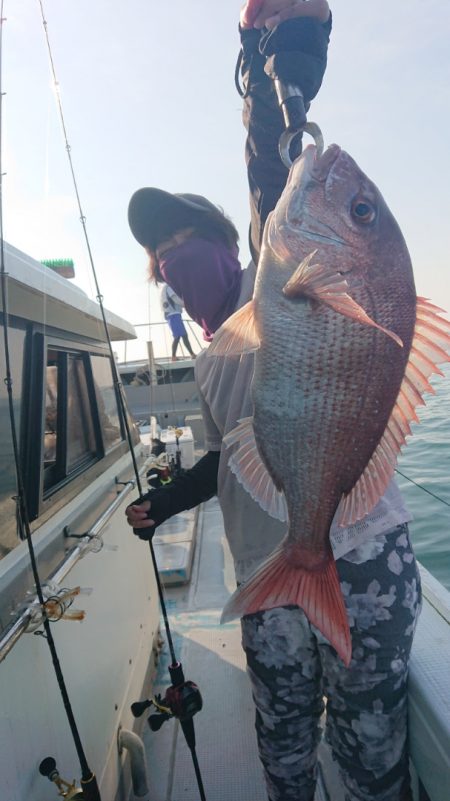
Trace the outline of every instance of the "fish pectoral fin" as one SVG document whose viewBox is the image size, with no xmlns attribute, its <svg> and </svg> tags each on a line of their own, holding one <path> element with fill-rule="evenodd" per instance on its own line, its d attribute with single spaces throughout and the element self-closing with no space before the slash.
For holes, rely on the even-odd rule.
<svg viewBox="0 0 450 801">
<path fill-rule="evenodd" d="M 311 263 L 318 250 L 316 248 L 301 262 L 291 277 L 284 286 L 283 291 L 286 297 L 315 297 L 316 291 L 316 286 L 320 286 L 320 284 L 323 280 L 325 275 L 330 279 L 330 272 L 325 270 L 320 264 L 313 264 Z"/>
<path fill-rule="evenodd" d="M 274 518 L 283 522 L 287 521 L 287 509 L 284 494 L 277 489 L 258 452 L 253 429 L 253 419 L 249 417 L 240 420 L 238 426 L 224 437 L 224 444 L 228 447 L 238 444 L 237 448 L 229 459 L 228 465 L 237 480 L 264 511 Z"/>
<path fill-rule="evenodd" d="M 288 559 L 284 545 L 282 543 L 260 567 L 230 598 L 224 608 L 221 619 L 221 623 L 249 614 L 282 606 L 297 605 L 302 609 L 311 623 L 316 626 L 337 652 L 347 667 L 351 658 L 351 639 L 347 614 L 334 559 L 331 555 L 323 564 L 323 569 L 307 570 L 302 567 L 296 567 Z"/>
<path fill-rule="evenodd" d="M 334 311 L 362 324 L 375 327 L 394 340 L 402 348 L 404 343 L 396 333 L 376 323 L 348 293 L 348 284 L 344 276 L 338 272 L 333 272 L 319 264 L 313 264 L 312 261 L 317 251 L 313 251 L 302 262 L 283 288 L 284 295 L 289 298 L 306 297 L 331 307 Z"/>
<path fill-rule="evenodd" d="M 373 509 L 384 493 L 394 473 L 401 448 L 406 442 L 406 436 L 411 435 L 411 421 L 419 422 L 416 410 L 417 406 L 426 404 L 422 396 L 426 391 L 434 394 L 435 390 L 428 380 L 433 373 L 443 375 L 437 364 L 450 362 L 450 322 L 441 316 L 442 310 L 422 298 L 418 298 L 417 303 L 414 335 L 408 361 L 402 383 L 384 433 L 367 466 L 350 493 L 342 499 L 338 509 L 338 519 L 340 527 L 350 525 L 361 519 Z"/>
<path fill-rule="evenodd" d="M 227 319 L 215 334 L 212 342 L 206 352 L 207 356 L 231 356 L 253 351 L 258 349 L 260 345 L 260 340 L 256 330 L 254 312 L 254 301 L 252 299 Z"/>
</svg>

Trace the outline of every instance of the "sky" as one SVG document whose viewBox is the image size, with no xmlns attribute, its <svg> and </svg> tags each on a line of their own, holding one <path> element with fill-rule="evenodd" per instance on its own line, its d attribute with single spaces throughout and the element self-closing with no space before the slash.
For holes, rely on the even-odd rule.
<svg viewBox="0 0 450 801">
<path fill-rule="evenodd" d="M 141 186 L 158 186 L 170 191 L 203 194 L 223 208 L 234 221 L 240 233 L 242 264 L 247 264 L 248 198 L 240 99 L 234 87 L 234 69 L 239 47 L 237 27 L 241 2 L 126 0 L 42 0 L 76 179 L 90 245 L 105 307 L 138 325 L 144 340 L 148 324 L 162 321 L 157 292 L 146 281 L 146 254 L 133 238 L 127 225 L 127 206 L 132 193 Z M 381 191 L 400 224 L 412 257 L 418 292 L 450 312 L 450 222 L 449 218 L 450 144 L 450 5 L 447 0 L 405 0 L 379 5 L 355 0 L 336 0 L 331 4 L 334 20 L 326 76 L 308 116 L 320 125 L 327 145 L 335 142 L 348 151 Z M 2 45 L 2 207 L 4 239 L 37 259 L 73 258 L 76 271 L 75 282 L 95 298 L 88 256 L 59 118 L 39 0 L 5 0 Z M 127 358 L 145 357 L 142 346 L 127 346 Z"/>
</svg>

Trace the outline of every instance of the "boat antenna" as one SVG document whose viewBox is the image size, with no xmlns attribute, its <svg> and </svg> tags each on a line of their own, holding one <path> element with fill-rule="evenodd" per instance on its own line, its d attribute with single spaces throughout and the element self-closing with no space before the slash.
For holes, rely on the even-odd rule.
<svg viewBox="0 0 450 801">
<path fill-rule="evenodd" d="M 148 542 L 157 585 L 159 600 L 171 658 L 169 673 L 172 683 L 166 694 L 165 699 L 168 705 L 168 715 L 178 718 L 192 757 L 201 801 L 207 801 L 196 754 L 195 732 L 192 718 L 195 713 L 201 709 L 202 702 L 199 692 L 193 704 L 193 696 L 187 688 L 194 683 L 185 681 L 181 662 L 177 660 L 170 628 L 166 604 L 153 546 L 151 538 Z M 112 372 L 133 467 L 136 485 L 141 498 L 143 493 L 138 467 L 134 450 L 122 384 L 120 380 L 112 345 L 101 293 L 87 230 L 86 219 L 82 207 L 67 133 L 59 88 L 42 0 L 38 0 L 44 29 L 59 112 L 70 169 L 88 254 L 89 261 L 93 277 L 107 344 L 111 359 Z"/>
<path fill-rule="evenodd" d="M 46 603 L 40 578 L 31 533 L 25 489 L 19 452 L 16 419 L 15 415 L 8 326 L 9 319 L 8 304 L 8 276 L 5 266 L 3 226 L 3 210 L 2 127 L 3 113 L 2 66 L 3 42 L 4 0 L 1 0 L 0 9 L 0 279 L 3 314 L 3 335 L 6 376 L 4 380 L 7 393 L 17 493 L 15 498 L 17 509 L 17 520 L 22 539 L 26 539 L 28 547 L 32 572 L 38 598 L 42 611 L 42 623 L 52 662 L 81 769 L 81 785 L 85 801 L 101 801 L 100 795 L 95 775 L 89 767 L 76 723 L 48 617 Z"/>
</svg>

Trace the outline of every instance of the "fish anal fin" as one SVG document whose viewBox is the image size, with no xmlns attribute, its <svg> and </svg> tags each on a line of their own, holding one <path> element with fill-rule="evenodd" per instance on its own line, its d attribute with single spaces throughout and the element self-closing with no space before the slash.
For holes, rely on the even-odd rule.
<svg viewBox="0 0 450 801">
<path fill-rule="evenodd" d="M 252 299 L 227 319 L 218 330 L 215 334 L 212 342 L 207 351 L 207 356 L 231 356 L 253 351 L 258 349 L 260 344 L 260 340 L 256 330 L 254 312 L 254 301 Z"/>
<path fill-rule="evenodd" d="M 319 264 L 311 264 L 317 251 L 315 250 L 304 259 L 283 288 L 284 295 L 289 298 L 306 297 L 328 306 L 338 313 L 362 324 L 374 327 L 380 330 L 402 347 L 403 343 L 400 337 L 394 332 L 376 323 L 349 294 L 349 287 L 344 274 L 329 269 Z"/>
<path fill-rule="evenodd" d="M 288 557 L 286 549 L 281 544 L 263 564 L 230 598 L 223 611 L 221 622 L 225 622 L 234 618 L 282 606 L 297 605 L 303 610 L 309 620 L 323 635 L 336 650 L 347 667 L 351 661 L 351 639 L 347 614 L 334 559 L 330 554 L 318 569 L 307 570 L 302 567 L 296 567 Z M 301 563 L 301 554 L 297 555 Z"/>
<path fill-rule="evenodd" d="M 438 314 L 442 311 L 422 298 L 417 298 L 416 324 L 411 348 L 402 383 L 384 433 L 367 466 L 350 493 L 341 500 L 338 512 L 339 526 L 346 526 L 355 523 L 370 512 L 383 495 L 394 473 L 399 453 L 405 442 L 405 436 L 411 434 L 410 422 L 418 422 L 416 407 L 425 404 L 422 394 L 435 391 L 428 380 L 433 373 L 443 375 L 435 360 L 450 362 L 450 322 Z M 439 344 L 434 344 L 437 336 Z"/>
<path fill-rule="evenodd" d="M 235 476 L 237 480 L 264 511 L 274 518 L 283 522 L 287 521 L 287 508 L 283 493 L 277 489 L 258 452 L 253 429 L 252 418 L 248 417 L 241 420 L 236 428 L 225 436 L 224 442 L 227 447 L 238 444 L 238 446 L 230 458 L 229 467 Z"/>
</svg>

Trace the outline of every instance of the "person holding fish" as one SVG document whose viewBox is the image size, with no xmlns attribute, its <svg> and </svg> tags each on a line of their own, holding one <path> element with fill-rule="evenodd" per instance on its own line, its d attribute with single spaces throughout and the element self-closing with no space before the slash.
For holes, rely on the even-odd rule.
<svg viewBox="0 0 450 801">
<path fill-rule="evenodd" d="M 397 457 L 430 376 L 450 346 L 450 326 L 432 305 L 416 297 L 410 259 L 401 232 L 377 188 L 336 144 L 322 154 L 310 145 L 288 170 L 279 157 L 278 144 L 284 126 L 273 81 L 301 90 L 306 109 L 319 90 L 324 73 L 332 18 L 324 0 L 249 0 L 242 10 L 240 24 L 247 164 L 251 213 L 250 239 L 253 262 L 243 271 L 238 260 L 236 228 L 207 198 L 146 187 L 135 192 L 128 207 L 131 231 L 150 256 L 150 277 L 167 282 L 182 299 L 188 313 L 202 328 L 209 347 L 196 357 L 196 377 L 202 402 L 207 453 L 193 468 L 162 489 L 153 490 L 126 508 L 128 522 L 142 539 L 151 539 L 157 524 L 218 494 L 239 586 L 225 608 L 223 618 L 242 617 L 243 642 L 255 703 L 258 744 L 270 801 L 313 801 L 315 791 L 320 720 L 327 699 L 326 737 L 338 764 L 347 801 L 409 801 L 411 797 L 407 745 L 407 679 L 410 650 L 421 601 L 420 579 L 409 537 L 409 516 L 393 477 Z"/>
</svg>

